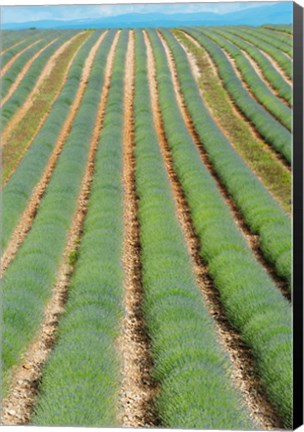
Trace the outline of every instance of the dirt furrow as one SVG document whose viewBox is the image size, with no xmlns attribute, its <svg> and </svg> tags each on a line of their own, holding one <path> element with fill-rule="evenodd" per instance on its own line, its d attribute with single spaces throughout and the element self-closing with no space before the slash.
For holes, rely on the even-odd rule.
<svg viewBox="0 0 304 432">
<path fill-rule="evenodd" d="M 272 87 L 271 83 L 268 81 L 266 77 L 264 77 L 262 69 L 259 66 L 250 56 L 245 50 L 241 50 L 243 54 L 247 59 L 256 72 L 260 78 L 272 93 L 283 103 L 290 108 L 291 106 L 285 99 L 281 97 L 276 89 Z"/>
<path fill-rule="evenodd" d="M 167 170 L 170 183 L 176 206 L 176 213 L 182 229 L 189 253 L 192 259 L 193 269 L 197 284 L 204 298 L 206 306 L 214 320 L 218 341 L 229 355 L 231 362 L 231 379 L 233 384 L 242 394 L 245 402 L 254 421 L 258 422 L 264 429 L 270 429 L 282 427 L 282 422 L 265 396 L 266 392 L 261 383 L 257 373 L 255 363 L 251 351 L 244 343 L 240 335 L 232 326 L 226 316 L 225 311 L 220 299 L 220 295 L 209 274 L 207 265 L 200 256 L 200 241 L 196 234 L 192 223 L 190 211 L 180 183 L 175 172 L 169 147 L 163 126 L 163 122 L 159 106 L 155 64 L 152 49 L 148 38 L 145 33 L 148 58 L 148 66 L 153 118 L 159 141 L 160 147 Z"/>
<path fill-rule="evenodd" d="M 225 90 L 227 95 L 227 99 L 231 108 L 236 116 L 237 116 L 247 125 L 251 132 L 254 138 L 258 141 L 261 146 L 263 150 L 279 161 L 286 171 L 291 172 L 291 167 L 283 156 L 274 149 L 268 144 L 264 140 L 255 127 L 250 121 L 243 113 L 235 103 L 231 96 L 226 90 L 225 86 L 216 66 L 213 60 L 209 54 L 205 49 L 204 54 L 215 75 L 218 79 Z M 202 92 L 200 91 L 201 96 L 207 109 L 212 116 L 217 125 L 233 147 L 233 143 L 229 138 L 227 133 L 221 125 L 205 101 Z M 195 60 L 192 55 L 191 57 L 188 51 L 181 43 L 188 57 L 190 65 L 197 82 L 201 72 L 197 73 L 199 69 L 195 66 Z M 185 32 L 182 33 L 200 49 L 204 49 L 202 47 L 192 36 Z"/>
<path fill-rule="evenodd" d="M 44 194 L 56 165 L 59 156 L 66 140 L 70 132 L 73 122 L 81 103 L 84 93 L 86 89 L 92 66 L 94 60 L 99 47 L 106 34 L 107 33 L 103 33 L 91 50 L 87 58 L 84 66 L 78 91 L 71 107 L 67 118 L 64 123 L 54 149 L 50 157 L 46 167 L 39 181 L 35 187 L 28 203 L 13 233 L 6 249 L 3 254 L 1 261 L 0 277 L 2 277 L 5 271 L 16 255 L 18 250 L 30 229 L 39 207 L 40 202 Z"/>
<path fill-rule="evenodd" d="M 56 334 L 60 317 L 63 312 L 67 297 L 70 277 L 74 269 L 69 263 L 69 255 L 77 249 L 82 233 L 84 220 L 87 212 L 87 208 L 94 171 L 94 162 L 100 135 L 102 129 L 105 110 L 108 95 L 115 52 L 120 32 L 117 32 L 108 56 L 103 87 L 89 150 L 87 166 L 81 185 L 76 208 L 68 235 L 66 245 L 56 279 L 51 298 L 46 307 L 43 321 L 35 339 L 24 354 L 21 363 L 14 370 L 9 391 L 2 405 L 1 422 L 8 425 L 26 424 L 30 419 L 38 391 L 38 385 L 41 378 L 45 362 L 56 341 Z"/>
<path fill-rule="evenodd" d="M 0 103 L 0 107 L 2 107 L 12 95 L 15 91 L 23 79 L 33 63 L 40 55 L 44 50 L 45 50 L 51 45 L 56 42 L 56 41 L 59 38 L 52 40 L 50 43 L 45 46 L 40 50 L 27 62 L 22 70 L 18 75 L 9 90 L 6 96 L 2 99 Z"/>
<path fill-rule="evenodd" d="M 0 77 L 3 77 L 16 60 L 25 52 L 41 41 L 43 39 L 40 39 L 27 46 L 10 59 L 1 69 L 0 73 Z"/>
<path fill-rule="evenodd" d="M 259 237 L 251 232 L 235 202 L 229 194 L 210 161 L 207 153 L 204 149 L 199 136 L 196 131 L 190 115 L 184 102 L 180 88 L 174 62 L 170 50 L 161 34 L 159 34 L 166 52 L 167 57 L 175 92 L 176 98 L 185 123 L 198 150 L 201 157 L 202 161 L 214 179 L 221 194 L 240 230 L 254 254 L 256 259 L 265 269 L 277 287 L 290 302 L 291 298 L 287 283 L 275 274 L 275 270 L 272 265 L 267 262 L 259 246 Z"/>
<path fill-rule="evenodd" d="M 34 87 L 23 104 L 12 118 L 4 129 L 2 135 L 2 146 L 5 146 L 9 140 L 8 139 L 13 130 L 19 122 L 20 122 L 32 105 L 36 95 L 39 91 L 39 88 L 42 83 L 50 74 L 55 65 L 58 58 L 65 50 L 74 40 L 75 38 L 79 37 L 79 33 L 78 33 L 61 45 L 50 58 L 45 66 L 38 79 Z"/>
<path fill-rule="evenodd" d="M 124 103 L 124 129 L 123 133 L 124 139 L 123 159 L 124 201 L 124 233 L 123 262 L 125 275 L 124 286 L 124 300 L 125 314 L 122 324 L 122 333 L 118 340 L 118 348 L 121 359 L 122 377 L 122 386 L 120 391 L 119 408 L 118 416 L 121 424 L 125 427 L 155 427 L 160 423 L 153 404 L 158 388 L 152 377 L 153 360 L 151 354 L 151 347 L 142 311 L 143 295 L 140 255 L 140 241 L 139 224 L 137 216 L 138 209 L 135 180 L 134 129 L 133 113 L 134 97 L 134 35 L 132 30 L 129 34 L 128 50 L 126 59 Z"/>
</svg>

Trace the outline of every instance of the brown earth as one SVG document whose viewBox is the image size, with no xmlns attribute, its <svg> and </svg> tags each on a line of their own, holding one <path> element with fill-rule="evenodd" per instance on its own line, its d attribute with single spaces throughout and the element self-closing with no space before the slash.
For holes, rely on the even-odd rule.
<svg viewBox="0 0 304 432">
<path fill-rule="evenodd" d="M 124 202 L 124 233 L 123 262 L 125 275 L 124 286 L 124 300 L 125 314 L 122 324 L 122 332 L 117 341 L 118 352 L 121 360 L 122 384 L 119 397 L 118 415 L 120 423 L 125 427 L 154 427 L 160 424 L 153 402 L 158 390 L 158 386 L 151 376 L 153 365 L 150 342 L 142 311 L 143 295 L 140 255 L 140 230 L 137 215 L 138 209 L 135 180 L 134 129 L 133 113 L 134 95 L 134 33 L 130 31 L 125 70 L 124 128 L 123 133 L 124 139 L 123 160 Z"/>
</svg>

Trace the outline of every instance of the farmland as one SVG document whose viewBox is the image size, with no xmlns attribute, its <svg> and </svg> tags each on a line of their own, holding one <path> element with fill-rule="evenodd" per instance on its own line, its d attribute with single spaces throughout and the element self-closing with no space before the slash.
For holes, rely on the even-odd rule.
<svg viewBox="0 0 304 432">
<path fill-rule="evenodd" d="M 259 27 L 242 26 L 180 27 L 172 29 L 48 30 L 5 31 L 1 50 L 2 213 L 2 397 L 1 418 L 2 424 L 61 425 L 107 427 L 115 426 L 220 429 L 288 429 L 292 427 L 292 246 L 291 242 L 292 128 L 292 26 L 267 25 Z"/>
</svg>

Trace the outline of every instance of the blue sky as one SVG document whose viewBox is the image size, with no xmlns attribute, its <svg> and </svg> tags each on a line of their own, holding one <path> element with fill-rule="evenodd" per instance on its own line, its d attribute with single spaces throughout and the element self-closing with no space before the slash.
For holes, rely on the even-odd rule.
<svg viewBox="0 0 304 432">
<path fill-rule="evenodd" d="M 129 13 L 163 13 L 167 14 L 176 13 L 214 12 L 222 14 L 264 5 L 264 2 L 235 2 L 229 3 L 192 3 L 182 4 L 184 3 L 166 4 L 132 4 L 96 5 L 84 6 L 80 5 L 70 6 L 25 6 L 1 7 L 2 17 L 2 23 L 21 23 L 30 21 L 47 20 L 73 20 L 89 18 L 97 18 L 109 16 L 114 16 Z M 278 3 L 276 2 L 267 2 L 268 5 Z"/>
</svg>

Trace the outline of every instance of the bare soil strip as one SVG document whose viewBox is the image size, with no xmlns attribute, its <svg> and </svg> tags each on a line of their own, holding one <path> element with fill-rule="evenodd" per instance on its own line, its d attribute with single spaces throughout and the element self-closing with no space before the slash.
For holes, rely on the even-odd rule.
<svg viewBox="0 0 304 432">
<path fill-rule="evenodd" d="M 180 88 L 174 62 L 170 51 L 166 43 L 161 34 L 159 34 L 166 52 L 167 57 L 175 92 L 176 98 L 186 126 L 190 133 L 193 140 L 196 145 L 201 157 L 202 161 L 214 179 L 232 215 L 240 230 L 254 254 L 256 259 L 264 268 L 272 279 L 274 283 L 281 292 L 290 302 L 291 296 L 286 282 L 276 275 L 275 270 L 271 264 L 265 259 L 259 245 L 259 236 L 252 233 L 249 227 L 244 220 L 241 213 L 233 199 L 229 194 L 213 167 L 205 150 L 199 136 L 196 131 L 190 115 L 184 102 Z"/>
<path fill-rule="evenodd" d="M 192 262 L 197 284 L 204 298 L 206 306 L 210 314 L 214 319 L 218 340 L 230 357 L 231 363 L 231 380 L 233 384 L 242 394 L 244 398 L 244 402 L 249 410 L 251 417 L 265 429 L 282 428 L 283 423 L 266 397 L 266 393 L 259 379 L 252 353 L 242 340 L 240 335 L 231 325 L 226 316 L 220 300 L 220 295 L 208 273 L 208 268 L 199 255 L 200 243 L 193 227 L 189 208 L 180 183 L 175 173 L 171 156 L 163 125 L 161 114 L 159 107 L 155 65 L 151 45 L 145 34 L 148 56 L 148 66 L 154 123 L 157 131 L 161 151 L 165 162 L 172 191 L 175 200 L 177 216 L 181 226 Z"/>
<path fill-rule="evenodd" d="M 216 66 L 208 52 L 204 49 L 204 53 L 215 75 L 218 79 L 225 90 L 227 95 L 227 99 L 229 102 L 231 108 L 235 114 L 237 116 L 245 122 L 250 130 L 253 136 L 259 143 L 264 151 L 270 154 L 281 163 L 284 168 L 290 173 L 291 171 L 291 167 L 282 155 L 274 149 L 267 143 L 247 117 L 243 114 L 230 95 L 226 90 L 225 86 Z M 195 64 L 195 59 L 189 53 L 184 46 L 184 49 L 189 58 L 189 62 L 197 82 L 201 73 Z M 217 119 L 211 112 L 206 102 L 204 102 L 206 107 L 209 111 L 217 125 L 221 131 L 226 137 L 233 147 L 233 144 L 229 138 L 227 133 L 224 129 L 220 124 Z M 202 50 L 203 48 L 192 36 L 185 32 L 182 33 L 194 44 L 200 49 Z M 200 91 L 201 96 L 204 101 L 203 93 Z"/>
<path fill-rule="evenodd" d="M 65 50 L 74 40 L 74 39 L 79 37 L 80 33 L 78 33 L 61 45 L 55 53 L 51 56 L 40 75 L 34 87 L 24 103 L 12 118 L 3 131 L 2 136 L 2 146 L 5 146 L 9 140 L 8 139 L 13 130 L 16 126 L 22 119 L 33 104 L 36 95 L 39 91 L 39 88 L 42 83 L 50 74 L 55 65 L 58 58 Z"/>
<path fill-rule="evenodd" d="M 1 261 L 0 277 L 2 277 L 5 271 L 16 255 L 19 248 L 25 239 L 27 234 L 30 230 L 34 219 L 38 210 L 39 206 L 55 168 L 57 161 L 72 127 L 73 122 L 81 103 L 84 93 L 86 89 L 92 66 L 94 60 L 99 47 L 106 34 L 107 33 L 103 33 L 91 50 L 86 60 L 83 70 L 81 79 L 78 90 L 66 120 L 61 130 L 58 140 L 41 177 L 34 189 L 28 204 L 23 213 L 18 224 L 15 229 L 8 244 L 6 249 L 3 254 Z"/>
<path fill-rule="evenodd" d="M 263 74 L 263 72 L 259 66 L 250 56 L 245 50 L 241 50 L 243 54 L 247 59 L 250 63 L 252 67 L 253 67 L 260 78 L 272 93 L 283 103 L 290 108 L 291 106 L 285 99 L 280 96 L 277 90 L 273 88 L 271 84 Z"/>
<path fill-rule="evenodd" d="M 74 269 L 69 263 L 69 255 L 77 249 L 82 233 L 83 225 L 86 215 L 91 185 L 94 173 L 94 162 L 102 127 L 110 83 L 115 51 L 120 32 L 117 32 L 108 56 L 105 72 L 105 78 L 94 129 L 91 140 L 86 170 L 82 182 L 76 208 L 68 235 L 66 245 L 51 298 L 47 305 L 44 318 L 37 336 L 24 354 L 20 365 L 16 367 L 13 373 L 11 384 L 7 397 L 3 401 L 1 416 L 1 424 L 10 425 L 26 424 L 30 419 L 35 404 L 39 382 L 41 378 L 45 362 L 57 339 L 57 330 L 61 314 L 63 313 L 68 294 L 68 289 L 70 277 Z"/>
<path fill-rule="evenodd" d="M 15 91 L 23 79 L 33 63 L 40 55 L 40 54 L 56 41 L 58 38 L 53 40 L 36 53 L 25 65 L 21 72 L 19 73 L 14 82 L 10 88 L 6 96 L 2 99 L 0 103 L 0 107 L 2 107 L 12 95 Z"/>
<path fill-rule="evenodd" d="M 41 42 L 42 39 L 40 39 L 27 46 L 10 59 L 1 69 L 0 73 L 0 77 L 1 77 L 6 74 L 6 73 L 13 64 L 23 53 L 31 48 L 38 43 Z"/>
<path fill-rule="evenodd" d="M 135 180 L 134 129 L 133 113 L 134 95 L 134 35 L 131 30 L 129 37 L 125 74 L 124 126 L 123 175 L 125 192 L 124 205 L 124 235 L 123 258 L 125 277 L 124 285 L 125 291 L 124 299 L 125 315 L 122 324 L 122 333 L 118 340 L 118 348 L 121 359 L 122 377 L 122 386 L 120 391 L 119 408 L 118 416 L 121 424 L 125 427 L 155 427 L 160 424 L 153 402 L 159 388 L 152 377 L 153 362 L 151 352 L 151 347 L 142 311 L 143 293 L 140 256 L 140 235 L 139 222 L 137 216 L 138 209 Z"/>
</svg>

